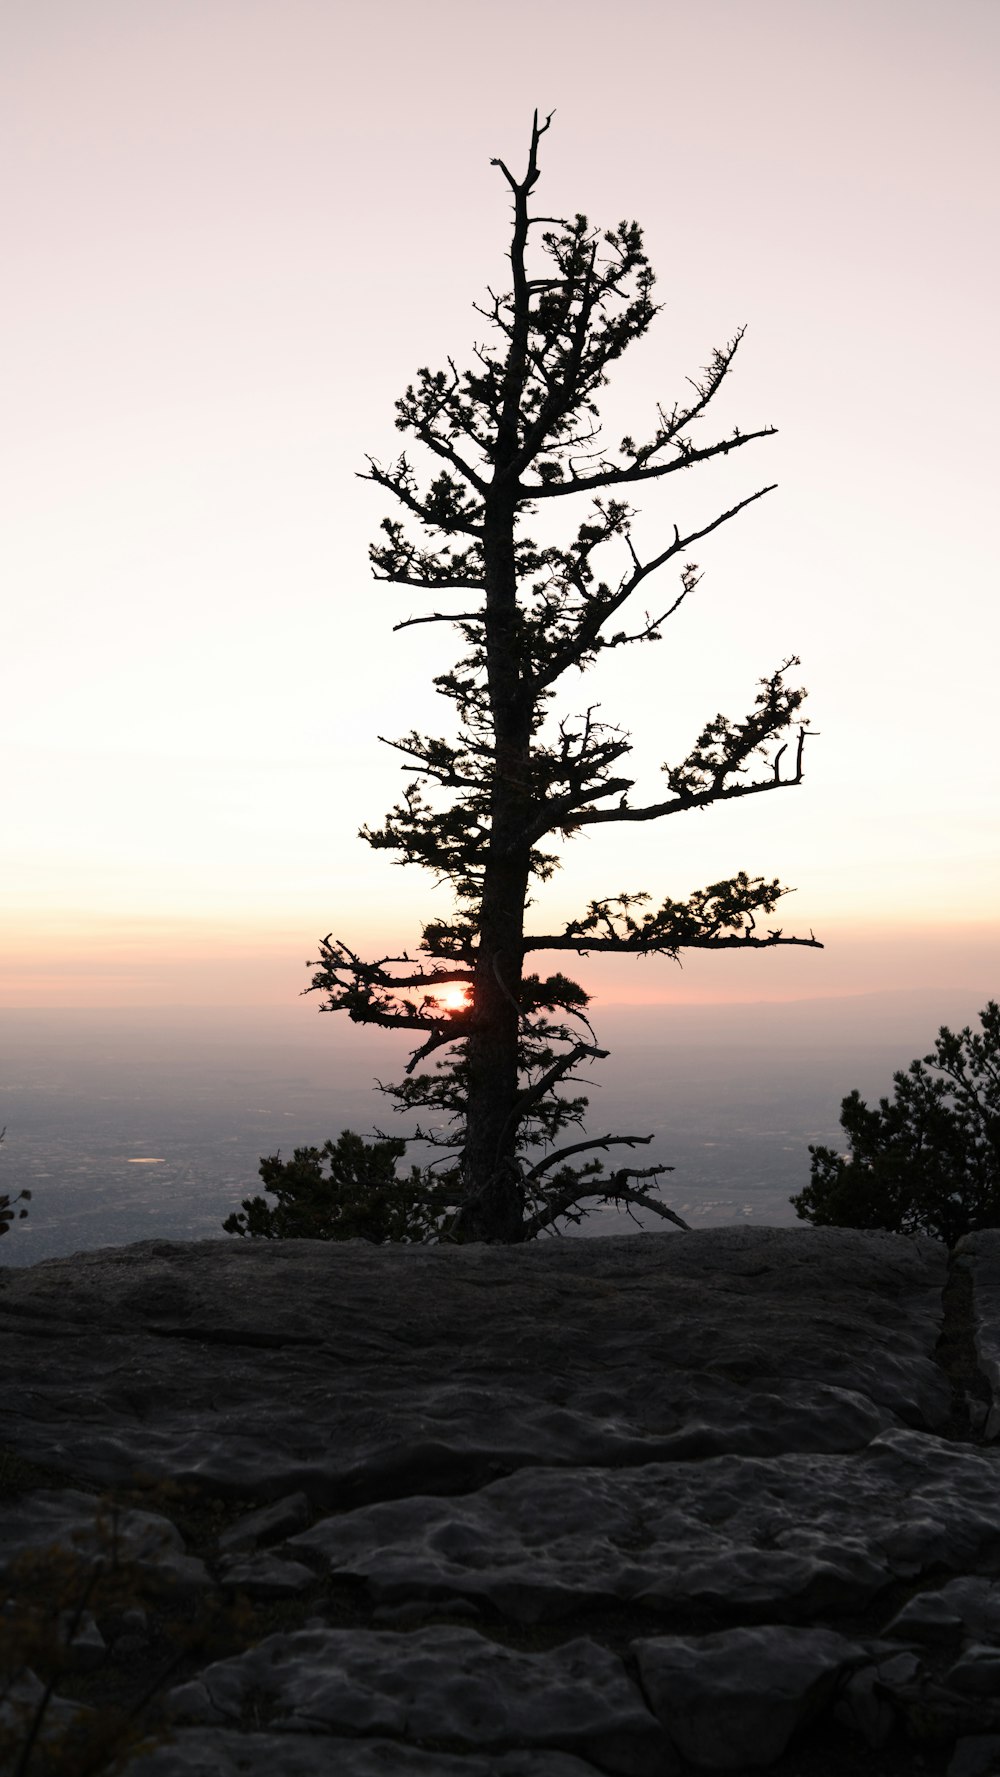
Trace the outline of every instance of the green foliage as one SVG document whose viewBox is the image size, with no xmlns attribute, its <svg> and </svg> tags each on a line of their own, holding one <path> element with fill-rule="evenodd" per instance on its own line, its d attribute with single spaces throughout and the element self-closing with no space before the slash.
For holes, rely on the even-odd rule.
<svg viewBox="0 0 1000 1777">
<path fill-rule="evenodd" d="M 351 1131 L 343 1131 L 335 1142 L 328 1140 L 322 1147 L 295 1148 L 292 1160 L 283 1162 L 279 1154 L 262 1159 L 259 1170 L 267 1191 L 277 1199 L 273 1207 L 261 1195 L 242 1201 L 243 1214 L 233 1213 L 223 1224 L 224 1231 L 252 1238 L 342 1240 L 361 1238 L 378 1245 L 386 1241 L 413 1243 L 435 1238 L 456 1202 L 445 1183 L 437 1183 L 427 1172 L 413 1165 L 408 1176 L 398 1176 L 395 1163 L 405 1154 L 406 1141 L 390 1137 L 369 1143 Z"/>
<path fill-rule="evenodd" d="M 980 1014 L 981 1035 L 966 1027 L 957 1034 L 942 1026 L 933 1053 L 911 1063 L 908 1070 L 893 1074 L 894 1099 L 881 1098 L 877 1109 L 870 1109 L 856 1090 L 843 1100 L 840 1119 L 851 1149 L 846 1156 L 824 1146 L 811 1147 L 812 1173 L 810 1184 L 791 1200 L 799 1217 L 816 1225 L 850 1226 L 930 1235 L 951 1245 L 971 1230 L 1000 1225 L 1000 1006 L 991 1000 Z"/>
</svg>

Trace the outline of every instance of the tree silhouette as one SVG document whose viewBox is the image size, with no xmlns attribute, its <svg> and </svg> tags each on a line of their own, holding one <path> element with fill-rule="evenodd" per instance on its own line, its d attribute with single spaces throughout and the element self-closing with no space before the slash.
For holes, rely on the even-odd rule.
<svg viewBox="0 0 1000 1777">
<path fill-rule="evenodd" d="M 442 1150 L 438 1165 L 454 1194 L 453 1238 L 520 1242 L 598 1200 L 648 1207 L 676 1222 L 651 1185 L 664 1166 L 604 1168 L 597 1151 L 649 1142 L 653 1137 L 615 1134 L 554 1145 L 566 1127 L 581 1124 L 587 1098 L 564 1093 L 580 1063 L 603 1057 L 586 1017 L 587 993 L 564 975 L 526 972 L 526 959 L 545 951 L 669 956 L 687 948 L 742 950 L 818 942 L 766 926 L 785 889 L 742 873 L 651 909 L 647 895 L 622 893 L 596 900 L 558 932 L 526 930 L 530 886 L 557 868 L 556 840 L 589 828 L 652 820 L 800 783 L 806 725 L 792 743 L 774 744 L 796 722 L 804 693 L 785 684 L 794 656 L 761 682 L 752 709 L 739 721 L 713 716 L 679 765 L 665 767 L 667 795 L 650 805 L 631 806 L 633 779 L 620 772 L 631 745 L 623 731 L 596 720 L 593 707 L 558 719 L 551 708 L 556 686 L 569 672 L 590 669 L 604 652 L 660 639 L 663 627 L 699 582 L 689 548 L 772 490 L 764 486 L 686 535 L 675 525 L 663 548 L 640 560 L 623 491 L 736 452 L 774 432 L 770 425 L 698 445 L 693 433 L 730 372 L 743 330 L 715 352 L 685 402 L 663 408 L 645 443 L 625 436 L 615 451 L 602 444 L 596 400 L 609 368 L 654 320 L 653 277 L 635 221 L 599 234 L 582 214 L 569 219 L 529 215 L 529 198 L 539 177 L 539 142 L 552 122 L 535 114 L 525 177 L 495 160 L 512 193 L 511 289 L 478 308 L 491 340 L 475 348 L 472 368 L 421 369 L 396 405 L 396 424 L 437 459 L 431 478 L 422 485 L 405 453 L 388 467 L 369 457 L 366 477 L 395 498 L 404 515 L 385 519 L 370 555 L 376 579 L 429 593 L 435 606 L 459 592 L 461 610 L 435 609 L 396 624 L 453 623 L 465 652 L 433 682 L 458 713 L 459 731 L 451 740 L 412 733 L 394 741 L 412 781 L 381 827 L 361 829 L 366 841 L 451 883 L 453 916 L 425 926 L 419 953 L 367 961 L 329 933 L 321 945 L 311 987 L 356 1021 L 421 1033 L 402 1083 L 386 1088 L 400 1109 L 432 1114 L 419 1136 Z M 590 497 L 586 515 L 563 546 L 535 544 L 523 521 L 572 496 Z M 628 628 L 624 609 L 634 594 L 671 561 L 681 562 L 680 586 Z M 599 567 L 616 548 L 622 572 L 601 579 Z M 462 983 L 467 1003 L 449 1006 L 442 992 Z M 440 1050 L 431 1071 L 416 1070 Z"/>
<path fill-rule="evenodd" d="M 847 1156 L 825 1146 L 811 1146 L 811 1181 L 791 1200 L 799 1217 L 816 1225 L 848 1226 L 927 1234 L 951 1246 L 968 1231 L 1000 1225 L 1000 1005 L 990 1000 L 979 1016 L 983 1034 L 940 1028 L 933 1052 L 893 1075 L 894 1095 L 871 1110 L 856 1089 L 843 1099 L 840 1120 L 850 1146 Z"/>
<path fill-rule="evenodd" d="M 14 1205 L 21 1201 L 28 1202 L 32 1194 L 30 1190 L 23 1190 L 11 1199 L 10 1193 L 0 1193 L 0 1236 L 6 1233 L 15 1219 L 23 1219 L 27 1217 L 29 1211 L 25 1208 L 15 1211 Z M 5 1126 L 0 1132 L 0 1145 L 3 1142 L 6 1132 Z"/>
</svg>

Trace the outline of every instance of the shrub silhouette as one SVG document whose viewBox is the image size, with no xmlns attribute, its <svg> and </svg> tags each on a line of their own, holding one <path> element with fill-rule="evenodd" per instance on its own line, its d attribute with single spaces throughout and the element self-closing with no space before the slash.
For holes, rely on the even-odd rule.
<svg viewBox="0 0 1000 1777">
<path fill-rule="evenodd" d="M 926 1234 L 952 1245 L 968 1231 L 1000 1224 L 1000 1006 L 991 1000 L 980 1014 L 981 1035 L 966 1027 L 957 1034 L 942 1025 L 932 1054 L 893 1075 L 894 1095 L 871 1110 L 856 1090 L 843 1100 L 840 1121 L 850 1143 L 847 1156 L 825 1146 L 810 1146 L 812 1174 L 808 1187 L 790 1199 L 799 1217 L 812 1223 Z"/>
<path fill-rule="evenodd" d="M 413 1165 L 408 1176 L 397 1175 L 396 1163 L 405 1153 L 406 1141 L 400 1138 L 382 1138 L 369 1143 L 348 1129 L 321 1147 L 295 1148 L 292 1160 L 283 1162 L 278 1154 L 261 1160 L 259 1172 L 267 1190 L 278 1200 L 273 1207 L 260 1195 L 242 1201 L 242 1214 L 234 1213 L 223 1222 L 224 1231 L 252 1238 L 342 1240 L 361 1238 L 377 1244 L 389 1241 L 416 1243 L 440 1236 L 447 1218 L 457 1210 L 456 1199 L 427 1172 Z"/>
<path fill-rule="evenodd" d="M 28 1201 L 31 1197 L 31 1190 L 22 1190 L 12 1199 L 8 1193 L 0 1193 L 0 1236 L 6 1233 L 15 1219 L 24 1219 L 28 1213 L 27 1209 L 22 1207 L 18 1212 L 12 1206 L 20 1201 Z M 0 1144 L 4 1139 L 6 1129 L 0 1129 Z"/>
</svg>

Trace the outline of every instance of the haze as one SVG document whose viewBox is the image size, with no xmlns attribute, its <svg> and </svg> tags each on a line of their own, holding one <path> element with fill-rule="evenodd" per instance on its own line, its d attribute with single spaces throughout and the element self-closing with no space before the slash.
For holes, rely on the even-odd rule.
<svg viewBox="0 0 1000 1777">
<path fill-rule="evenodd" d="M 780 489 L 700 548 L 704 580 L 657 647 L 601 667 L 578 693 L 632 730 L 643 789 L 718 709 L 741 715 L 760 676 L 798 652 L 817 731 L 801 789 L 669 824 L 573 842 L 543 913 L 574 916 L 591 896 L 644 887 L 678 895 L 741 868 L 795 885 L 784 923 L 821 936 L 827 949 L 581 969 L 603 1001 L 805 1000 L 892 988 L 967 995 L 970 1015 L 997 984 L 996 542 L 997 70 L 1000 12 L 987 0 L 621 2 L 613 19 L 595 0 L 514 0 L 501 12 L 463 0 L 330 5 L 329 0 L 49 0 L 5 9 L 0 103 L 6 165 L 5 575 L 2 1003 L 10 1008 L 293 1004 L 318 936 L 331 929 L 367 951 L 413 943 L 437 904 L 430 880 L 394 869 L 355 839 L 399 794 L 397 763 L 375 737 L 440 723 L 429 679 L 453 658 L 447 630 L 390 632 L 415 607 L 403 591 L 371 586 L 365 552 L 386 506 L 353 472 L 396 446 L 392 403 L 420 363 L 466 362 L 483 325 L 470 305 L 504 278 L 508 196 L 490 156 L 522 161 L 533 106 L 557 110 L 542 161 L 545 206 L 644 224 L 664 311 L 608 390 L 609 428 L 639 430 L 741 323 L 748 324 L 725 423 L 778 425 L 779 436 L 666 492 L 644 489 L 642 535 L 651 539 L 768 480 Z"/>
</svg>

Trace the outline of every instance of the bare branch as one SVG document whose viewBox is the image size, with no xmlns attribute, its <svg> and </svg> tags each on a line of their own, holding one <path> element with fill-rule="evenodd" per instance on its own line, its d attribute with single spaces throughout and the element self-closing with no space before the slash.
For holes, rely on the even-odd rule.
<svg viewBox="0 0 1000 1777">
<path fill-rule="evenodd" d="M 461 1034 L 453 1029 L 443 1030 L 439 1029 L 432 1034 L 425 1043 L 412 1052 L 403 1072 L 408 1076 L 412 1075 L 419 1063 L 440 1047 L 449 1045 L 459 1039 Z"/>
<path fill-rule="evenodd" d="M 609 1052 L 591 1045 L 576 1042 L 570 1051 L 560 1057 L 537 1082 L 519 1094 L 515 1102 L 515 1112 L 520 1119 L 551 1090 L 553 1086 L 566 1077 L 577 1063 L 584 1058 L 605 1059 Z"/>
<path fill-rule="evenodd" d="M 393 625 L 393 633 L 415 626 L 423 624 L 441 622 L 455 623 L 464 622 L 485 622 L 486 618 L 483 612 L 464 612 L 455 614 L 441 613 L 434 613 L 401 621 Z M 419 584 L 416 582 L 408 581 L 404 584 Z"/>
<path fill-rule="evenodd" d="M 532 134 L 527 173 L 523 181 L 518 182 L 510 172 L 501 158 L 492 158 L 490 164 L 500 167 L 508 182 L 515 191 L 527 193 L 535 184 L 539 175 L 537 160 L 537 151 L 540 138 L 550 127 L 552 118 L 555 114 L 554 110 L 546 115 L 544 122 L 540 125 L 538 121 L 538 113 L 536 109 L 533 116 Z"/>
<path fill-rule="evenodd" d="M 631 1136 L 616 1136 L 609 1134 L 605 1137 L 585 1140 L 565 1146 L 549 1154 L 524 1174 L 524 1183 L 529 1183 L 553 1166 L 560 1164 L 573 1155 L 596 1149 L 607 1150 L 613 1145 L 625 1145 L 631 1148 L 637 1145 L 647 1145 L 654 1140 L 653 1134 L 645 1137 Z M 673 1168 L 663 1168 L 662 1170 L 673 1170 Z"/>
<path fill-rule="evenodd" d="M 557 1219 L 590 1199 L 622 1205 L 635 1205 L 652 1211 L 685 1231 L 690 1231 L 689 1225 L 675 1212 L 660 1202 L 647 1191 L 631 1189 L 625 1181 L 630 1177 L 653 1177 L 672 1169 L 666 1167 L 654 1167 L 638 1171 L 622 1170 L 606 1180 L 595 1180 L 589 1188 L 581 1180 L 557 1196 L 548 1199 L 539 1210 L 525 1220 L 525 1239 L 534 1238 Z"/>
</svg>

